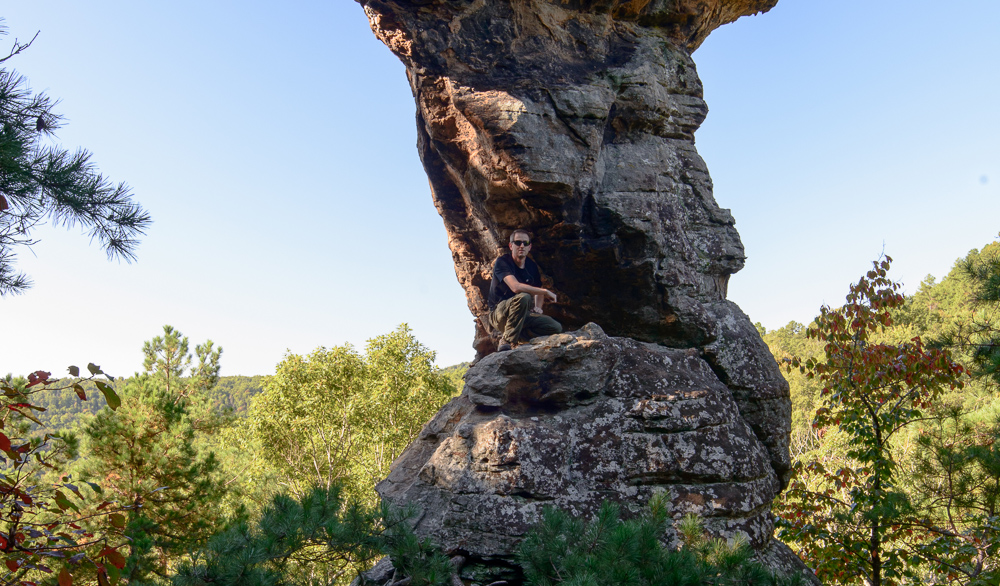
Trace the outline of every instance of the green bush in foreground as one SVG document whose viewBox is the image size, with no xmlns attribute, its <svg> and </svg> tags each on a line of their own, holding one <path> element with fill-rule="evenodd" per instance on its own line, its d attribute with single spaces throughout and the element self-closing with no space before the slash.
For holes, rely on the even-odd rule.
<svg viewBox="0 0 1000 586">
<path fill-rule="evenodd" d="M 172 579 L 174 586 L 279 586 L 287 584 L 345 584 L 384 555 L 391 556 L 399 570 L 409 576 L 411 586 L 443 585 L 450 579 L 452 568 L 447 557 L 428 542 L 415 537 L 407 522 L 414 512 L 384 505 L 375 509 L 356 502 L 344 502 L 339 484 L 329 488 L 317 487 L 297 500 L 284 495 L 275 496 L 255 524 L 241 518 L 212 538 L 205 549 L 193 556 L 195 562 L 183 565 Z"/>
<path fill-rule="evenodd" d="M 665 498 L 659 495 L 651 500 L 649 509 L 638 518 L 622 521 L 618 505 L 605 501 L 593 522 L 586 522 L 550 506 L 544 510 L 542 520 L 521 543 L 518 558 L 528 582 L 535 586 L 642 586 L 759 585 L 798 584 L 802 578 L 776 576 L 753 559 L 753 552 L 745 541 L 706 538 L 699 518 L 692 515 L 683 519 L 678 528 L 685 544 L 680 550 L 672 550 L 661 543 L 669 522 Z"/>
<path fill-rule="evenodd" d="M 210 540 L 207 548 L 193 556 L 194 562 L 181 567 L 172 580 L 174 586 L 264 586 L 345 584 L 384 555 L 390 556 L 396 569 L 396 583 L 411 586 L 447 586 L 453 583 L 455 570 L 444 553 L 428 540 L 415 536 L 408 522 L 415 512 L 386 505 L 376 508 L 343 501 L 338 485 L 330 489 L 319 487 L 298 500 L 283 495 L 275 497 L 256 524 L 241 519 Z M 745 540 L 708 539 L 697 516 L 688 516 L 678 524 L 684 547 L 674 551 L 661 543 L 670 524 L 665 497 L 652 498 L 648 512 L 635 519 L 621 520 L 618 505 L 604 502 L 595 520 L 587 522 L 551 507 L 545 509 L 542 520 L 528 534 L 516 555 L 527 582 L 535 586 L 726 586 L 789 585 L 801 583 L 801 576 L 778 577 L 753 559 L 753 552 Z"/>
</svg>

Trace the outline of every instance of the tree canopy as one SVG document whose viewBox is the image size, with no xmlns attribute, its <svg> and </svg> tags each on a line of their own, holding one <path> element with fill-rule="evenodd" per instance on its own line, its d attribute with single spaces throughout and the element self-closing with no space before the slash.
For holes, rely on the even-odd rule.
<svg viewBox="0 0 1000 586">
<path fill-rule="evenodd" d="M 456 390 L 451 378 L 433 365 L 434 354 L 416 340 L 408 326 L 404 324 L 391 333 L 369 340 L 365 354 L 360 354 L 350 345 L 318 349 L 307 356 L 289 354 L 278 366 L 275 374 L 268 382 L 263 393 L 255 397 L 247 417 L 229 436 L 231 442 L 250 447 L 255 462 L 250 468 L 257 486 L 269 485 L 265 478 L 296 496 L 304 496 L 314 485 L 330 489 L 334 484 L 341 483 L 348 496 L 370 502 L 375 498 L 371 488 L 387 474 L 389 464 L 416 435 L 422 426 Z"/>
</svg>

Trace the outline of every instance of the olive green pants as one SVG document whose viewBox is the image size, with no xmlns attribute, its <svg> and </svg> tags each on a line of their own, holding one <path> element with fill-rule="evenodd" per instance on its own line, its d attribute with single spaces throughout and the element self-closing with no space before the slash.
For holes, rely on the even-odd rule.
<svg viewBox="0 0 1000 586">
<path fill-rule="evenodd" d="M 489 317 L 490 326 L 495 330 L 502 333 L 503 341 L 514 345 L 521 337 L 528 339 L 534 337 L 556 334 L 562 332 L 562 325 L 552 318 L 541 314 L 530 313 L 534 305 L 533 297 L 527 293 L 520 293 L 511 298 L 502 301 L 490 312 Z"/>
</svg>

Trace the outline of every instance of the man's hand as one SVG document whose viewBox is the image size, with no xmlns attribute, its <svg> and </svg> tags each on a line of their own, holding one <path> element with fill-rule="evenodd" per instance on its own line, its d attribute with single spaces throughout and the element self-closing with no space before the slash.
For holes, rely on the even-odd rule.
<svg viewBox="0 0 1000 586">
<path fill-rule="evenodd" d="M 545 294 L 552 302 L 556 302 L 557 298 L 557 297 L 552 291 L 545 289 L 544 290 Z"/>
</svg>

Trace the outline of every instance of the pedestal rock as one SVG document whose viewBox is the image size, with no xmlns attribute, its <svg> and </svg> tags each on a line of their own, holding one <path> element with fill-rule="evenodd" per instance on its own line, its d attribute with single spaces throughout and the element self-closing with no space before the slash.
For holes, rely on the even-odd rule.
<svg viewBox="0 0 1000 586">
<path fill-rule="evenodd" d="M 655 492 L 666 492 L 675 519 L 692 512 L 702 517 L 708 533 L 725 538 L 743 532 L 770 567 L 786 572 L 802 570 L 801 562 L 786 547 L 772 539 L 773 527 L 770 505 L 780 486 L 763 445 L 741 416 L 731 394 L 697 350 L 670 349 L 660 345 L 607 336 L 598 326 L 590 323 L 579 330 L 538 339 L 509 352 L 490 354 L 467 372 L 464 392 L 441 410 L 394 463 L 390 475 L 376 488 L 385 500 L 417 505 L 416 533 L 432 536 L 445 550 L 472 559 L 466 578 L 478 584 L 516 577 L 511 560 L 518 543 L 547 504 L 590 518 L 606 498 L 620 503 L 626 512 L 639 513 Z"/>
<path fill-rule="evenodd" d="M 747 462 L 708 474 L 728 486 L 725 507 L 744 507 L 724 526 L 745 528 L 761 549 L 771 540 L 765 505 L 788 479 L 790 412 L 788 386 L 752 323 L 725 295 L 729 277 L 743 266 L 745 255 L 730 212 L 715 204 L 708 170 L 694 147 L 694 134 L 708 112 L 691 54 L 717 26 L 774 7 L 775 0 L 360 0 L 375 34 L 403 61 L 416 103 L 418 150 L 429 178 L 433 200 L 445 224 L 458 277 L 473 315 L 484 319 L 492 262 L 505 251 L 509 232 L 522 227 L 533 233 L 533 255 L 560 301 L 545 308 L 570 331 L 597 322 L 625 354 L 668 357 L 671 365 L 697 359 L 696 391 L 708 393 L 726 423 L 707 428 L 735 433 Z M 649 492 L 633 482 L 665 482 L 667 454 L 676 447 L 666 441 L 641 448 L 619 437 L 621 457 L 650 457 L 648 473 L 618 470 L 608 486 L 640 503 Z M 485 415 L 490 407 L 476 380 L 490 363 L 516 365 L 527 350 L 481 361 L 470 373 L 469 392 L 449 407 Z M 658 379 L 637 379 L 629 401 L 643 395 L 652 409 L 665 408 L 653 398 L 673 375 L 658 371 Z M 524 422 L 496 404 L 490 433 L 516 435 Z M 406 474 L 430 474 L 411 465 L 421 439 L 396 463 L 389 481 L 395 487 Z M 606 469 L 566 469 L 548 481 L 570 489 L 572 479 L 590 483 L 585 473 L 614 474 Z M 479 325 L 474 343 L 481 358 L 493 350 L 493 342 Z M 537 432 L 582 433 L 581 428 L 548 420 Z M 517 538 L 482 537 L 482 546 L 494 538 L 507 549 Z M 486 505 L 472 514 L 492 519 Z M 642 415 L 627 420 L 641 427 Z"/>
</svg>

